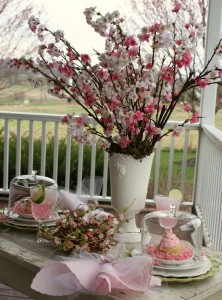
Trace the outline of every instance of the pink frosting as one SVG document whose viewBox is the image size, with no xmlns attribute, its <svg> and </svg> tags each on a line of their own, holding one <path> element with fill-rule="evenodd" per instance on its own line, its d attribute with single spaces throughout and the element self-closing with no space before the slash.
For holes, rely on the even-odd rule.
<svg viewBox="0 0 222 300">
<path fill-rule="evenodd" d="M 29 200 L 27 200 L 23 202 L 16 202 L 13 206 L 13 208 L 12 208 L 14 212 L 22 214 L 29 214 L 31 215 L 32 213 L 31 204 Z"/>
<path fill-rule="evenodd" d="M 164 252 L 159 251 L 159 245 L 150 245 L 146 247 L 146 252 L 153 257 L 163 260 L 177 260 L 177 261 L 189 259 L 193 257 L 193 251 L 190 249 L 184 246 L 182 247 L 180 252 L 176 254 L 175 254 Z"/>
<path fill-rule="evenodd" d="M 193 257 L 193 250 L 189 248 L 182 244 L 175 234 L 173 234 L 172 230 L 168 230 L 164 235 L 159 244 L 149 244 L 146 249 L 146 252 L 150 255 L 156 258 L 163 260 L 185 260 Z M 174 248 L 176 247 L 179 246 L 176 250 L 176 253 L 175 251 L 173 252 Z"/>
<path fill-rule="evenodd" d="M 175 234 L 172 233 L 172 231 L 167 231 L 160 242 L 160 250 L 161 248 L 168 249 L 175 247 L 180 244 L 180 241 Z"/>
</svg>

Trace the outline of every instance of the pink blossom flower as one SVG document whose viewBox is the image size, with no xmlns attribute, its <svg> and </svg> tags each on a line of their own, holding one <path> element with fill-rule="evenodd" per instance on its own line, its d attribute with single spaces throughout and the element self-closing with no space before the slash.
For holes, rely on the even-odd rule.
<svg viewBox="0 0 222 300">
<path fill-rule="evenodd" d="M 190 123 L 197 123 L 198 122 L 199 114 L 198 112 L 194 112 L 192 117 L 190 119 Z"/>
<path fill-rule="evenodd" d="M 133 120 L 134 119 L 137 121 L 144 119 L 143 118 L 144 113 L 139 111 L 136 111 L 133 116 Z"/>
<path fill-rule="evenodd" d="M 96 104 L 96 100 L 93 95 L 92 93 L 88 92 L 87 91 L 84 95 L 84 102 L 86 106 L 91 106 L 91 107 L 95 105 Z"/>
<path fill-rule="evenodd" d="M 80 116 L 81 117 L 77 117 L 75 120 L 75 125 L 76 123 L 77 128 L 82 128 L 83 127 L 85 123 L 84 119 Z"/>
<path fill-rule="evenodd" d="M 148 105 L 146 105 L 144 109 L 145 112 L 151 115 L 155 112 L 155 106 L 152 104 Z"/>
<path fill-rule="evenodd" d="M 184 111 L 188 112 L 192 109 L 191 105 L 185 105 L 184 107 Z"/>
<path fill-rule="evenodd" d="M 138 53 L 138 48 L 136 47 L 132 47 L 134 48 L 130 48 L 128 51 L 128 55 L 131 56 L 136 56 Z"/>
<path fill-rule="evenodd" d="M 89 55 L 87 54 L 81 54 L 80 57 L 82 62 L 87 64 L 88 63 L 92 62 L 91 61 L 91 59 Z"/>
<path fill-rule="evenodd" d="M 176 1 L 175 4 L 175 5 L 172 11 L 173 12 L 177 13 L 181 8 L 182 6 L 182 4 Z"/>
<path fill-rule="evenodd" d="M 155 23 L 155 24 L 149 27 L 149 32 L 151 33 L 155 33 L 159 31 L 160 31 L 161 25 L 160 23 Z"/>
<path fill-rule="evenodd" d="M 160 78 L 165 81 L 171 83 L 175 82 L 174 81 L 174 72 L 173 67 L 162 67 L 161 72 Z"/>
<path fill-rule="evenodd" d="M 115 72 L 112 74 L 112 80 L 116 81 L 119 80 L 119 74 Z"/>
<path fill-rule="evenodd" d="M 124 41 L 124 45 L 127 46 L 137 46 L 137 42 L 135 36 L 126 36 Z"/>
<path fill-rule="evenodd" d="M 126 148 L 131 141 L 130 140 L 127 136 L 123 136 L 122 138 L 121 136 L 120 144 L 121 148 Z"/>
<path fill-rule="evenodd" d="M 191 53 L 185 52 L 182 57 L 182 59 L 184 66 L 188 67 L 188 65 L 189 67 L 192 61 L 192 58 L 190 54 Z"/>
<path fill-rule="evenodd" d="M 147 63 L 145 67 L 147 69 L 151 69 L 152 67 L 152 63 Z"/>
<path fill-rule="evenodd" d="M 108 73 L 103 69 L 99 69 L 97 73 L 98 78 L 103 79 L 107 79 L 108 77 Z"/>
<path fill-rule="evenodd" d="M 61 119 L 61 123 L 64 124 L 68 125 L 69 123 L 69 118 L 67 116 L 63 116 Z"/>
<path fill-rule="evenodd" d="M 199 77 L 195 79 L 195 83 L 201 88 L 205 88 L 210 82 L 210 78 L 207 77 L 202 79 Z"/>
<path fill-rule="evenodd" d="M 179 130 L 173 130 L 172 136 L 173 135 L 175 137 L 179 137 L 181 135 L 181 131 Z"/>
</svg>

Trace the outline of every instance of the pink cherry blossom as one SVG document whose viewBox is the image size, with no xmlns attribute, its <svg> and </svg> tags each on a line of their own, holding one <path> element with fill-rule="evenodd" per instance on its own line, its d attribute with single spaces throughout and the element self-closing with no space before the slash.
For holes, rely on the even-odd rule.
<svg viewBox="0 0 222 300">
<path fill-rule="evenodd" d="M 122 138 L 121 136 L 120 144 L 121 148 L 126 148 L 131 141 L 127 136 L 123 136 Z"/>
<path fill-rule="evenodd" d="M 161 69 L 161 73 L 160 78 L 165 81 L 171 83 L 175 82 L 174 81 L 174 72 L 173 67 L 164 67 Z"/>
<path fill-rule="evenodd" d="M 90 63 L 91 61 L 91 59 L 89 55 L 87 54 L 81 54 L 80 57 L 82 62 L 85 63 Z"/>
<path fill-rule="evenodd" d="M 136 56 L 138 53 L 138 48 L 137 47 L 133 47 L 128 50 L 128 55 L 131 56 Z"/>
<path fill-rule="evenodd" d="M 173 12 L 177 13 L 180 9 L 181 9 L 182 5 L 181 3 L 176 1 L 175 4 L 175 5 L 172 11 Z"/>
<path fill-rule="evenodd" d="M 195 79 L 195 83 L 201 88 L 205 88 L 208 84 L 209 86 L 210 80 L 210 78 L 208 77 L 202 79 L 199 77 Z"/>
<path fill-rule="evenodd" d="M 137 46 L 137 42 L 135 36 L 126 36 L 124 41 L 124 45 L 127 46 Z"/>
<path fill-rule="evenodd" d="M 139 40 L 142 42 L 147 41 L 145 42 L 149 42 L 150 36 L 150 34 L 148 33 L 144 33 L 140 35 L 139 36 Z"/>
<path fill-rule="evenodd" d="M 199 114 L 198 112 L 194 112 L 192 117 L 190 119 L 190 123 L 197 123 L 198 122 Z"/>
<path fill-rule="evenodd" d="M 149 27 L 149 32 L 151 33 L 155 33 L 159 31 L 160 31 L 161 25 L 160 23 L 155 23 L 155 24 Z"/>
<path fill-rule="evenodd" d="M 184 111 L 188 112 L 191 111 L 192 107 L 191 105 L 185 105 L 184 107 Z"/>
</svg>

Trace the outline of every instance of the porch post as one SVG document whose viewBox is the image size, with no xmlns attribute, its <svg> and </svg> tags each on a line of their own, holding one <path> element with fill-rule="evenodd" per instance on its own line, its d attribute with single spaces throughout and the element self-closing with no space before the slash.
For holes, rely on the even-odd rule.
<svg viewBox="0 0 222 300">
<path fill-rule="evenodd" d="M 222 26 L 221 22 L 222 0 L 209 0 L 207 28 L 206 36 L 205 55 L 205 65 L 213 53 L 215 47 L 217 44 L 221 36 L 221 31 Z M 215 111 L 216 103 L 216 99 L 217 85 L 211 85 L 202 90 L 201 97 L 200 116 L 204 118 L 201 119 L 201 124 L 207 124 L 214 125 Z M 217 61 L 217 56 L 210 62 L 212 67 Z"/>
<path fill-rule="evenodd" d="M 205 156 L 206 149 L 203 143 L 203 138 L 202 125 L 207 124 L 214 125 L 215 114 L 216 100 L 217 85 L 211 85 L 203 89 L 201 94 L 201 98 L 200 115 L 202 117 L 200 122 L 201 126 L 199 134 L 199 138 L 198 151 L 195 174 L 195 184 L 193 196 L 193 200 L 195 205 L 201 205 L 201 188 L 204 177 L 204 166 L 207 162 Z M 206 34 L 205 57 L 205 63 L 208 61 L 212 54 L 216 45 L 217 45 L 221 36 L 222 20 L 222 0 L 209 0 L 208 13 L 207 30 Z M 217 62 L 216 58 L 211 62 L 211 66 Z"/>
</svg>

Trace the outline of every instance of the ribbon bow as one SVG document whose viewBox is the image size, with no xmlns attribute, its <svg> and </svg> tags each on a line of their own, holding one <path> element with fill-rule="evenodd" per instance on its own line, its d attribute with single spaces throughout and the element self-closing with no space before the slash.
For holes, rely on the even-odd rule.
<svg viewBox="0 0 222 300">
<path fill-rule="evenodd" d="M 107 295 L 116 289 L 141 292 L 145 292 L 152 286 L 157 285 L 161 285 L 161 280 L 152 276 L 152 258 L 148 256 L 142 256 L 128 257 L 120 260 L 116 260 L 111 256 L 107 256 L 107 257 L 86 253 L 83 255 L 77 256 L 68 260 L 55 262 L 41 269 L 34 279 L 31 285 L 31 288 L 41 293 L 53 296 L 62 296 L 80 293 L 86 293 L 98 295 Z"/>
</svg>

